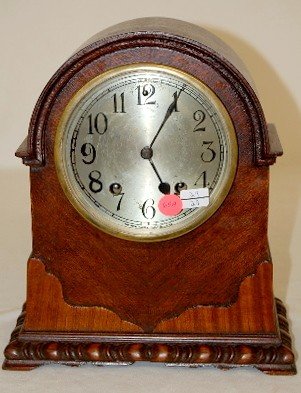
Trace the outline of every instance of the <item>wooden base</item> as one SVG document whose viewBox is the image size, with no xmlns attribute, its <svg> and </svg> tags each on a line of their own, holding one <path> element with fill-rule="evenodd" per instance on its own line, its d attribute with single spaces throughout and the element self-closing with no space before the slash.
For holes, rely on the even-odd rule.
<svg viewBox="0 0 301 393">
<path fill-rule="evenodd" d="M 26 312 L 25 307 L 18 319 L 16 327 L 12 333 L 10 342 L 5 350 L 5 360 L 3 364 L 3 370 L 30 370 L 42 365 L 57 363 L 72 366 L 79 366 L 85 364 L 91 364 L 100 366 L 109 365 L 128 365 L 138 361 L 162 362 L 166 365 L 196 367 L 213 366 L 223 369 L 252 366 L 267 374 L 280 375 L 292 375 L 296 373 L 294 357 L 291 347 L 291 341 L 285 307 L 280 300 L 276 299 L 277 312 L 281 338 L 281 344 L 277 346 L 243 344 L 235 345 L 220 341 L 215 344 L 198 343 L 188 344 L 175 342 L 171 343 L 152 343 L 126 342 L 126 339 L 113 342 L 84 342 L 76 339 L 76 334 L 72 335 L 72 339 L 64 341 L 52 341 L 49 333 L 49 340 L 35 340 L 27 341 L 19 339 L 24 322 Z"/>
</svg>

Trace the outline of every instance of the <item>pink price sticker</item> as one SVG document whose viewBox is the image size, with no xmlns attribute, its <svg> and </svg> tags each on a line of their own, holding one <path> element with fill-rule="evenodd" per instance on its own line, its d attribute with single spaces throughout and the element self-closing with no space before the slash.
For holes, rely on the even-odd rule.
<svg viewBox="0 0 301 393">
<path fill-rule="evenodd" d="M 178 195 L 170 194 L 169 195 L 165 195 L 159 200 L 158 207 L 161 213 L 168 216 L 174 216 L 178 214 L 182 211 L 183 207 L 182 205 L 182 201 Z"/>
</svg>

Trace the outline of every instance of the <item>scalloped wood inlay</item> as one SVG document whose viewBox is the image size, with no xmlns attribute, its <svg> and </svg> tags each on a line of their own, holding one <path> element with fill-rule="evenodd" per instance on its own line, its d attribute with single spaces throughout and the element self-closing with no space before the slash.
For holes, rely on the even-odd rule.
<svg viewBox="0 0 301 393">
<path fill-rule="evenodd" d="M 187 310 L 177 317 L 162 321 L 155 328 L 154 333 L 218 333 L 231 334 L 239 331 L 243 334 L 258 333 L 275 334 L 277 330 L 276 321 L 268 317 L 274 309 L 274 302 L 271 283 L 272 279 L 272 263 L 265 262 L 260 264 L 255 274 L 245 278 L 240 287 L 237 301 L 232 306 L 222 307 L 198 306 Z M 134 324 L 123 320 L 115 313 L 102 307 L 78 307 L 67 304 L 63 297 L 61 284 L 55 276 L 46 272 L 44 264 L 39 259 L 30 259 L 28 266 L 28 292 L 27 313 L 25 323 L 25 330 L 34 331 L 57 331 L 124 332 L 128 333 L 143 332 L 141 328 Z M 255 311 L 260 303 L 260 315 Z M 39 293 L 41 297 L 30 296 L 34 293 Z"/>
<path fill-rule="evenodd" d="M 239 331 L 241 333 L 275 333 L 277 329 L 276 319 L 269 318 L 274 309 L 274 302 L 272 286 L 272 264 L 268 262 L 263 262 L 258 267 L 256 273 L 245 278 L 240 286 L 237 301 L 229 307 L 224 307 L 202 306 L 191 308 L 181 314 L 179 317 L 166 320 L 159 323 L 154 331 L 158 333 L 164 332 L 199 333 L 235 333 Z M 256 310 L 261 309 L 260 315 Z"/>
<path fill-rule="evenodd" d="M 111 332 L 117 331 L 122 332 L 142 332 L 141 328 L 129 322 L 124 321 L 115 313 L 101 307 L 79 307 L 71 306 L 64 301 L 61 284 L 55 276 L 46 272 L 43 262 L 37 259 L 30 259 L 28 263 L 28 299 L 27 308 L 28 312 L 25 321 L 25 330 L 47 331 L 52 330 L 63 331 L 67 331 L 71 330 L 75 331 L 90 332 L 96 331 Z M 33 296 L 39 292 L 39 297 Z"/>
</svg>

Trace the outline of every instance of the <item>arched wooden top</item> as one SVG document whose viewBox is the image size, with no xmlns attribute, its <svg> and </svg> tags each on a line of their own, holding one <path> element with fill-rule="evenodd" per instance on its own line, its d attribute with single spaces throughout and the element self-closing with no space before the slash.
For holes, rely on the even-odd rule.
<svg viewBox="0 0 301 393">
<path fill-rule="evenodd" d="M 259 101 L 256 95 L 251 77 L 239 57 L 225 43 L 215 36 L 202 28 L 186 22 L 167 18 L 142 18 L 119 24 L 101 32 L 90 39 L 74 54 L 67 60 L 46 85 L 34 109 L 29 128 L 28 136 L 16 152 L 16 156 L 23 159 L 24 164 L 34 167 L 40 167 L 45 165 L 45 135 L 47 131 L 46 124 L 56 99 L 66 85 L 83 67 L 105 55 L 119 52 L 144 47 L 163 48 L 190 56 L 206 64 L 222 76 L 244 103 L 244 106 L 252 124 L 253 157 L 254 165 L 269 165 L 274 163 L 277 157 L 283 152 L 274 126 L 268 127 Z"/>
</svg>

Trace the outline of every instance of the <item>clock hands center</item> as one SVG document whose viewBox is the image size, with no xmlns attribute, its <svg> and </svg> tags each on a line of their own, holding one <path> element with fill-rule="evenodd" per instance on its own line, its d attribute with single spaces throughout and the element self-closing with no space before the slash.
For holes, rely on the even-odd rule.
<svg viewBox="0 0 301 393">
<path fill-rule="evenodd" d="M 153 149 L 149 146 L 145 146 L 141 151 L 141 157 L 148 160 L 150 163 L 160 182 L 158 187 L 160 192 L 161 192 L 164 194 L 169 194 L 170 192 L 170 185 L 167 183 L 162 181 L 162 179 L 152 159 L 153 153 Z"/>
<path fill-rule="evenodd" d="M 162 181 L 162 179 L 152 159 L 153 154 L 153 150 L 152 147 L 155 141 L 160 133 L 166 122 L 169 118 L 171 116 L 172 112 L 177 110 L 177 101 L 183 89 L 178 93 L 177 90 L 173 95 L 174 98 L 172 102 L 167 109 L 163 120 L 161 124 L 150 145 L 149 146 L 145 146 L 141 151 L 141 157 L 145 159 L 148 159 L 150 163 L 160 182 L 158 187 L 160 192 L 164 194 L 169 194 L 170 192 L 170 185 L 167 183 Z"/>
</svg>

